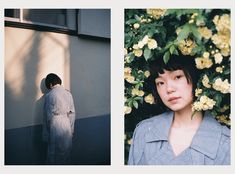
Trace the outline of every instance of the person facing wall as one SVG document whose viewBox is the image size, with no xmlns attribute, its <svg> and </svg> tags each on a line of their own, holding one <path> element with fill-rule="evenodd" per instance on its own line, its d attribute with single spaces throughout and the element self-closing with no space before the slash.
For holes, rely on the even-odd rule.
<svg viewBox="0 0 235 174">
<path fill-rule="evenodd" d="M 71 159 L 70 159 L 72 147 L 72 139 L 74 131 L 75 113 L 75 109 L 72 94 L 62 86 L 62 80 L 55 74 L 51 73 L 46 76 L 45 83 L 46 86 L 49 91 L 45 97 L 44 110 L 45 116 L 43 128 L 43 139 L 48 143 L 46 164 L 69 164 Z"/>
</svg>

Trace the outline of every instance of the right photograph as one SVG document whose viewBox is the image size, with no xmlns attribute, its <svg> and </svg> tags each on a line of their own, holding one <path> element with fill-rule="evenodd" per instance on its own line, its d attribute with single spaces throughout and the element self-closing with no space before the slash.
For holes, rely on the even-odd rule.
<svg viewBox="0 0 235 174">
<path fill-rule="evenodd" d="M 231 125 L 230 117 L 231 109 L 231 92 L 230 63 L 231 47 L 230 43 L 231 39 L 231 9 L 164 9 L 152 8 L 154 9 L 125 9 L 125 50 L 124 61 L 125 99 L 124 104 L 125 134 L 124 138 L 125 154 L 125 165 L 230 165 L 231 161 L 231 137 L 230 133 Z"/>
</svg>

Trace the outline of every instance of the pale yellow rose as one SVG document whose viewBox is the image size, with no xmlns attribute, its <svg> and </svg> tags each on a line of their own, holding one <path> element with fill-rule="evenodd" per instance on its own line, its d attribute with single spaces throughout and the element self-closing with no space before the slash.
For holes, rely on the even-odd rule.
<svg viewBox="0 0 235 174">
<path fill-rule="evenodd" d="M 144 97 L 144 93 L 145 94 L 143 90 L 139 90 L 137 95 L 142 97 L 143 95 Z"/>
<path fill-rule="evenodd" d="M 132 143 L 132 139 L 129 139 L 127 142 L 127 144 L 131 145 Z"/>
<path fill-rule="evenodd" d="M 138 44 L 134 44 L 132 48 L 135 50 L 138 50 L 139 49 Z"/>
<path fill-rule="evenodd" d="M 204 58 L 209 58 L 210 54 L 209 52 L 204 52 L 203 55 Z"/>
<path fill-rule="evenodd" d="M 142 42 L 144 43 L 144 45 L 148 43 L 149 38 L 148 35 L 145 35 L 143 39 L 142 38 Z"/>
<path fill-rule="evenodd" d="M 192 53 L 193 48 L 197 47 L 196 46 L 196 43 L 192 40 L 188 38 L 188 39 L 181 40 L 178 45 L 178 47 L 183 55 L 194 55 L 193 51 Z"/>
<path fill-rule="evenodd" d="M 193 19 L 189 20 L 188 24 L 189 23 L 190 24 L 194 23 L 194 20 Z"/>
<path fill-rule="evenodd" d="M 124 113 L 126 114 L 130 114 L 132 110 L 132 108 L 128 106 L 124 106 Z"/>
<path fill-rule="evenodd" d="M 230 48 L 228 47 L 226 48 L 221 48 L 220 52 L 221 52 L 222 55 L 226 57 L 230 55 Z"/>
<path fill-rule="evenodd" d="M 212 86 L 215 90 L 219 91 L 224 94 L 231 92 L 230 91 L 230 85 L 227 78 L 226 80 L 225 78 L 224 82 L 221 78 L 217 78 L 213 84 Z"/>
<path fill-rule="evenodd" d="M 193 13 L 191 17 L 193 20 L 197 15 L 198 17 L 198 13 Z"/>
<path fill-rule="evenodd" d="M 130 75 L 132 71 L 133 70 L 129 67 L 125 67 L 124 70 L 124 78 L 126 78 L 127 76 L 131 76 Z"/>
<path fill-rule="evenodd" d="M 200 101 L 200 106 L 202 110 L 214 109 L 213 108 L 213 107 L 216 103 L 214 100 L 209 98 L 210 97 L 205 96 L 201 96 L 200 99 L 199 103 Z"/>
<path fill-rule="evenodd" d="M 201 111 L 203 107 L 203 104 L 202 103 L 198 101 L 199 102 L 194 102 L 192 107 L 192 111 Z"/>
<path fill-rule="evenodd" d="M 230 117 L 223 115 L 218 115 L 217 117 L 216 115 L 216 120 L 217 118 L 218 122 L 223 123 L 227 125 L 231 125 L 231 120 L 227 118 L 229 118 Z"/>
<path fill-rule="evenodd" d="M 148 77 L 150 76 L 150 72 L 149 71 L 145 71 L 144 73 L 145 77 L 149 78 Z"/>
<path fill-rule="evenodd" d="M 216 53 L 215 55 L 214 53 L 215 62 L 216 64 L 220 64 L 222 62 L 223 58 L 223 55 L 222 57 L 221 53 Z"/>
<path fill-rule="evenodd" d="M 142 49 L 144 46 L 145 45 L 143 41 L 139 41 L 138 44 L 138 48 Z"/>
<path fill-rule="evenodd" d="M 216 15 L 213 20 L 213 21 L 216 26 L 217 33 L 212 36 L 212 42 L 217 46 L 215 47 L 219 48 L 222 55 L 225 56 L 225 57 L 230 55 L 230 49 L 231 31 L 231 24 L 230 15 L 226 14 L 225 14 L 221 16 Z"/>
<path fill-rule="evenodd" d="M 141 96 L 141 98 L 144 94 L 144 91 L 140 90 L 136 89 L 138 88 L 133 88 L 131 93 L 133 97 L 134 96 Z"/>
<path fill-rule="evenodd" d="M 124 49 L 124 55 L 126 56 L 128 53 L 127 49 L 125 47 Z"/>
<path fill-rule="evenodd" d="M 130 56 L 127 56 L 124 58 L 125 62 L 126 63 L 130 63 L 131 61 L 130 60 Z"/>
<path fill-rule="evenodd" d="M 148 42 L 148 47 L 149 49 L 153 49 L 157 48 L 157 41 L 153 39 L 149 39 Z"/>
<path fill-rule="evenodd" d="M 200 27 L 199 26 L 198 31 L 202 37 L 204 37 L 206 39 L 210 39 L 212 36 L 212 31 L 206 27 Z"/>
<path fill-rule="evenodd" d="M 152 94 L 147 94 L 149 95 L 145 96 L 145 99 L 144 97 L 145 102 L 150 104 L 154 104 L 154 98 Z"/>
<path fill-rule="evenodd" d="M 195 59 L 196 67 L 199 69 L 210 68 L 213 64 L 212 60 L 210 58 L 206 58 L 200 57 Z"/>
<path fill-rule="evenodd" d="M 176 31 L 177 36 L 182 30 L 181 28 L 177 28 Z"/>
<path fill-rule="evenodd" d="M 223 68 L 221 67 L 216 67 L 216 72 L 221 73 L 223 73 Z"/>
<path fill-rule="evenodd" d="M 141 22 L 142 23 L 146 23 L 147 21 L 147 19 L 141 19 L 140 23 Z"/>
<path fill-rule="evenodd" d="M 218 15 L 215 16 L 213 20 L 213 21 L 216 26 L 217 31 L 219 31 L 230 30 L 231 26 L 231 21 L 230 23 L 231 19 L 230 21 L 230 15 L 226 14 L 223 14 L 223 15 L 219 17 Z"/>
<path fill-rule="evenodd" d="M 202 93 L 202 89 L 197 88 L 195 91 L 195 96 L 197 97 Z"/>
<path fill-rule="evenodd" d="M 147 14 L 148 14 L 153 17 L 153 18 L 158 19 L 163 16 L 164 16 L 164 15 L 166 11 L 166 9 L 147 9 Z"/>
<path fill-rule="evenodd" d="M 126 81 L 130 83 L 134 83 L 135 81 L 135 77 L 130 75 L 130 77 L 129 75 L 126 79 Z"/>
<path fill-rule="evenodd" d="M 140 49 L 136 49 L 138 50 L 133 50 L 134 55 L 137 57 L 141 57 L 143 53 L 144 52 Z"/>
<path fill-rule="evenodd" d="M 140 26 L 140 24 L 138 23 L 136 23 L 133 25 L 134 29 L 138 29 Z"/>
<path fill-rule="evenodd" d="M 209 79 L 207 75 L 204 75 L 202 80 L 203 86 L 205 86 L 207 88 L 211 88 L 211 85 L 209 83 Z"/>
</svg>

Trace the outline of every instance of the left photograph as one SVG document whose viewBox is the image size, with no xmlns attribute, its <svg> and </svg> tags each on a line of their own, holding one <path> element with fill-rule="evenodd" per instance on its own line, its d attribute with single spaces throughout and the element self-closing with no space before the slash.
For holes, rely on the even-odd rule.
<svg viewBox="0 0 235 174">
<path fill-rule="evenodd" d="M 110 141 L 110 116 L 110 13 L 110 9 L 4 9 L 5 18 L 4 35 L 5 51 L 4 64 L 5 118 L 4 161 L 5 165 L 110 165 L 111 152 Z"/>
</svg>

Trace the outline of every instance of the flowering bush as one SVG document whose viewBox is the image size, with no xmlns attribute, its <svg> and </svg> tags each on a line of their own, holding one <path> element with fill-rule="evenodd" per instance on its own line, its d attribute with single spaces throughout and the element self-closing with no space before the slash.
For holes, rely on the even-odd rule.
<svg viewBox="0 0 235 174">
<path fill-rule="evenodd" d="M 230 34 L 230 10 L 226 9 L 129 9 L 125 11 L 125 53 L 124 60 L 125 66 L 124 70 L 125 88 L 125 113 L 126 149 L 128 152 L 128 146 L 134 128 L 137 122 L 154 114 L 157 108 L 154 104 L 154 99 L 148 84 L 148 79 L 150 75 L 149 66 L 150 61 L 158 57 L 163 57 L 164 62 L 167 63 L 173 54 L 178 55 L 180 53 L 184 55 L 190 55 L 195 61 L 195 65 L 202 73 L 195 92 L 197 99 L 193 104 L 193 111 L 210 111 L 220 123 L 230 126 Z"/>
</svg>

